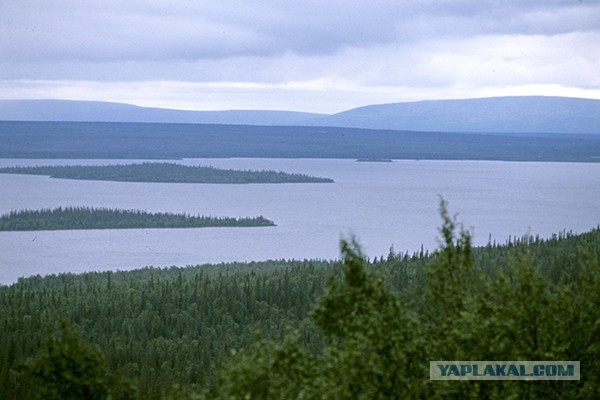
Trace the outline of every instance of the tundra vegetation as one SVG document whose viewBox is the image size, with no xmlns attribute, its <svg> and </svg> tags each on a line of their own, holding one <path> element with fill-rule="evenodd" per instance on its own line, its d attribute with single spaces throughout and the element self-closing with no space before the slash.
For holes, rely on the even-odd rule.
<svg viewBox="0 0 600 400">
<path fill-rule="evenodd" d="M 366 260 L 354 238 L 341 241 L 341 261 L 275 261 L 142 270 L 23 278 L 13 285 L 0 287 L 0 394 L 3 399 L 34 398 L 101 398 L 178 399 L 426 399 L 459 398 L 600 399 L 600 229 L 580 234 L 562 233 L 549 238 L 527 237 L 472 248 L 470 235 L 449 215 L 442 201 L 441 248 L 431 253 L 402 254 L 391 251 L 387 257 Z M 429 362 L 435 360 L 470 360 L 581 361 L 581 381 L 429 381 Z"/>
</svg>

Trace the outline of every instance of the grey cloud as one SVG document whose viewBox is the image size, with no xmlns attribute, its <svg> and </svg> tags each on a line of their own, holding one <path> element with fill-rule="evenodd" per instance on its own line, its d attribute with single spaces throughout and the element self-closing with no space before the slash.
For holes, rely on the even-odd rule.
<svg viewBox="0 0 600 400">
<path fill-rule="evenodd" d="M 368 2 L 328 1 L 217 1 L 81 2 L 56 1 L 50 2 L 2 2 L 0 17 L 0 59 L 31 62 L 59 60 L 102 61 L 195 60 L 237 57 L 268 57 L 289 52 L 302 55 L 318 55 L 333 54 L 347 48 L 398 43 L 411 43 L 429 40 L 437 36 L 456 37 L 483 34 L 511 34 L 516 33 L 549 35 L 573 31 L 598 29 L 597 22 L 600 17 L 600 7 L 589 2 L 563 1 L 486 1 L 474 0 L 452 1 L 406 1 L 376 0 Z"/>
<path fill-rule="evenodd" d="M 545 86 L 537 94 L 553 94 L 556 87 L 574 88 L 595 90 L 600 87 L 597 71 L 600 60 L 600 28 L 595 22 L 600 20 L 600 2 L 537 0 L 447 0 L 293 1 L 281 0 L 247 1 L 173 1 L 59 0 L 44 2 L 37 0 L 0 1 L 0 96 L 99 99 L 165 106 L 172 104 L 201 108 L 283 108 L 314 111 L 337 110 L 370 103 L 429 98 L 527 93 L 527 85 Z"/>
<path fill-rule="evenodd" d="M 220 57 L 247 51 L 261 53 L 260 46 L 265 46 L 263 38 L 259 38 L 256 33 L 239 26 L 210 21 L 200 16 L 171 16 L 143 15 L 127 13 L 111 15 L 104 11 L 91 14 L 79 10 L 68 13 L 60 13 L 55 10 L 43 16 L 36 14 L 27 19 L 19 20 L 2 21 L 2 27 L 5 34 L 0 39 L 0 58 L 18 60 L 72 60 L 113 61 L 167 59 L 196 57 L 205 58 Z"/>
</svg>

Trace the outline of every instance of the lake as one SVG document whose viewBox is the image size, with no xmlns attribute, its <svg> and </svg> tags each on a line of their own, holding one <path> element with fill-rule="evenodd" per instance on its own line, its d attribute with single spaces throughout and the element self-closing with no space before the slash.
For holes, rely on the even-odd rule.
<svg viewBox="0 0 600 400">
<path fill-rule="evenodd" d="M 564 230 L 582 232 L 597 227 L 600 219 L 600 163 L 553 163 L 531 162 L 402 160 L 391 162 L 359 162 L 341 159 L 190 159 L 174 161 L 188 165 L 209 165 L 220 168 L 261 170 L 268 169 L 333 178 L 334 184 L 260 184 L 236 185 L 108 182 L 53 179 L 42 176 L 0 174 L 0 213 L 23 209 L 53 208 L 60 206 L 90 206 L 237 217 L 262 215 L 276 222 L 276 227 L 250 228 L 156 229 L 0 232 L 0 284 L 9 284 L 24 276 L 53 273 L 135 269 L 147 266 L 167 267 L 212 263 L 274 259 L 331 259 L 339 257 L 339 239 L 354 234 L 369 257 L 387 256 L 391 245 L 398 252 L 438 248 L 439 195 L 448 201 L 450 211 L 473 232 L 475 244 L 484 245 L 491 239 L 503 243 L 510 237 L 528 234 L 546 237 Z M 0 159 L 0 166 L 132 163 L 132 160 L 48 160 Z"/>
</svg>

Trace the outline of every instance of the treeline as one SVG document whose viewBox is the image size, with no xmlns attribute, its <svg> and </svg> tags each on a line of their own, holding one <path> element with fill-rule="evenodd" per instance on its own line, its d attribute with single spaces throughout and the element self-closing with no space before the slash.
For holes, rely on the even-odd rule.
<svg viewBox="0 0 600 400">
<path fill-rule="evenodd" d="M 208 166 L 188 166 L 174 163 L 154 162 L 155 163 L 146 162 L 135 164 L 83 166 L 85 165 L 60 166 L 10 167 L 0 168 L 0 173 L 17 174 L 47 175 L 54 178 L 88 180 L 139 182 L 190 183 L 235 184 L 266 183 L 332 183 L 333 179 L 317 177 L 295 173 L 291 174 L 280 171 L 264 170 L 259 171 L 222 169 Z"/>
<path fill-rule="evenodd" d="M 12 211 L 0 216 L 0 231 L 54 230 L 95 229 L 172 228 L 232 227 L 252 227 L 275 226 L 274 222 L 261 216 L 237 218 L 168 213 L 150 213 L 145 211 L 84 207 L 60 207 L 53 209 L 29 210 Z"/>
<path fill-rule="evenodd" d="M 104 370 L 92 373 L 121 377 L 107 381 L 123 382 L 122 398 L 159 399 L 213 398 L 400 399 L 477 398 L 594 399 L 600 396 L 600 254 L 600 229 L 578 235 L 564 233 L 548 239 L 528 238 L 472 249 L 468 233 L 456 231 L 455 222 L 443 212 L 442 247 L 434 253 L 396 254 L 367 262 L 354 242 L 342 242 L 343 261 L 279 261 L 198 266 L 194 267 L 30 277 L 0 288 L 0 396 L 4 399 L 30 398 L 51 383 L 42 374 L 64 357 L 71 357 L 64 341 L 80 343 L 71 330 L 58 326 L 62 316 L 75 323 L 84 342 L 96 344 L 103 357 L 91 350 L 93 358 L 104 363 Z M 581 381 L 497 382 L 437 382 L 429 380 L 429 360 L 482 360 L 581 361 Z M 101 387 L 119 399 L 118 387 Z M 44 341 L 46 331 L 61 332 Z M 103 375 L 91 382 L 107 382 Z M 45 357 L 52 349 L 54 357 Z"/>
<path fill-rule="evenodd" d="M 551 134 L 545 135 L 471 134 L 447 132 L 422 132 L 307 126 L 268 126 L 147 123 L 73 122 L 30 122 L 0 121 L 0 158 L 141 159 L 218 158 L 239 157 L 268 158 L 341 158 L 348 159 L 371 158 L 438 160 L 485 160 L 597 162 L 600 151 L 600 135 Z"/>
</svg>

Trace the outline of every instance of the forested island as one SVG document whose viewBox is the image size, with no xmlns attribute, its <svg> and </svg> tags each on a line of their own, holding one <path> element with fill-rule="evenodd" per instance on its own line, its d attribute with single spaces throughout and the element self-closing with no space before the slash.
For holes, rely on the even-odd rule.
<svg viewBox="0 0 600 400">
<path fill-rule="evenodd" d="M 0 231 L 60 230 L 93 229 L 126 229 L 159 228 L 192 228 L 215 227 L 254 227 L 275 226 L 275 223 L 261 216 L 250 218 L 217 217 L 196 215 L 168 213 L 153 213 L 137 210 L 127 210 L 104 208 L 80 207 L 59 207 L 54 209 L 30 210 L 24 210 L 12 211 L 0 216 Z"/>
<path fill-rule="evenodd" d="M 175 163 L 157 162 L 140 163 L 116 165 L 100 165 L 86 166 L 82 165 L 64 166 L 45 166 L 23 167 L 19 166 L 0 168 L 0 173 L 15 174 L 46 175 L 53 178 L 87 180 L 134 182 L 192 183 L 231 184 L 274 183 L 332 183 L 333 179 L 317 177 L 295 173 L 291 174 L 280 171 L 264 170 L 259 171 L 243 170 L 220 169 L 208 166 L 189 166 Z"/>
<path fill-rule="evenodd" d="M 387 256 L 367 261 L 354 241 L 342 241 L 341 261 L 277 261 L 196 266 L 192 267 L 29 277 L 9 286 L 0 286 L 0 393 L 5 399 L 37 398 L 65 398 L 76 389 L 89 395 L 84 398 L 143 399 L 353 399 L 427 399 L 460 398 L 595 399 L 600 390 L 600 229 L 581 234 L 562 233 L 547 239 L 528 237 L 472 249 L 470 235 L 460 229 L 444 210 L 440 248 L 432 253 L 401 254 L 391 251 Z M 428 380 L 430 360 L 578 360 L 581 364 L 581 380 L 512 382 L 437 382 Z"/>
<path fill-rule="evenodd" d="M 360 158 L 355 161 L 360 162 L 376 162 L 389 163 L 393 162 L 393 160 L 384 158 Z"/>
</svg>

